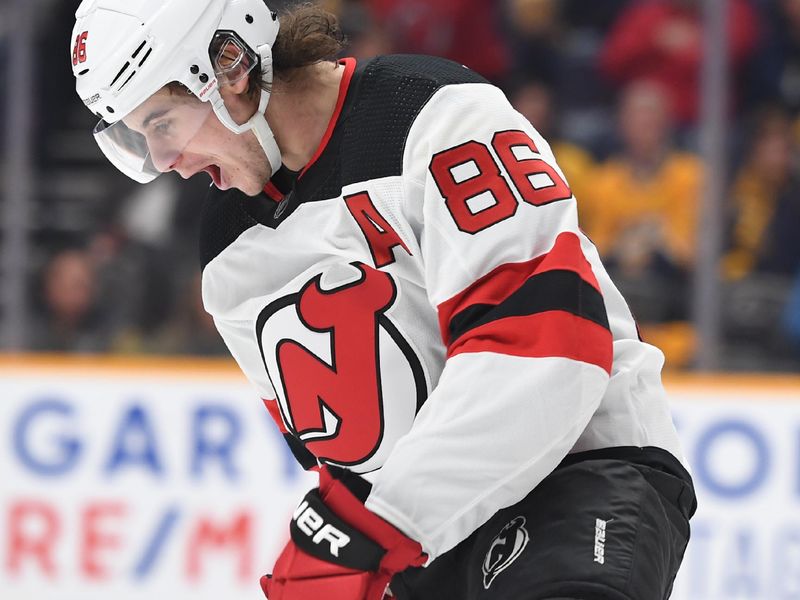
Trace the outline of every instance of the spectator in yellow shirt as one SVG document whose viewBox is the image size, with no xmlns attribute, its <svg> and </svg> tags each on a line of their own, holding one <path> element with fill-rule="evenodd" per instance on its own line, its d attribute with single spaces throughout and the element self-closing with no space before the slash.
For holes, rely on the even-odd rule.
<svg viewBox="0 0 800 600">
<path fill-rule="evenodd" d="M 698 156 L 677 150 L 672 141 L 672 119 L 668 96 L 658 84 L 650 82 L 635 82 L 624 91 L 619 104 L 619 132 L 623 147 L 621 152 L 596 168 L 579 206 L 583 226 L 598 248 L 610 272 L 625 295 L 640 324 L 643 337 L 661 347 L 667 356 L 667 365 L 673 367 L 685 366 L 690 362 L 694 348 L 694 333 L 688 322 L 689 275 L 693 267 L 702 169 Z"/>
<path fill-rule="evenodd" d="M 626 88 L 620 100 L 619 125 L 623 151 L 596 168 L 586 194 L 579 204 L 582 208 L 585 228 L 604 257 L 626 276 L 635 277 L 654 270 L 662 272 L 688 272 L 693 264 L 701 178 L 701 162 L 697 156 L 676 150 L 671 141 L 672 122 L 668 97 L 656 83 L 638 82 Z"/>
<path fill-rule="evenodd" d="M 793 276 L 800 266 L 800 248 L 796 231 L 800 200 L 800 180 L 792 158 L 798 153 L 790 119 L 784 111 L 774 108 L 762 111 L 757 120 L 755 130 L 747 150 L 747 160 L 736 175 L 732 190 L 733 224 L 729 249 L 723 260 L 723 271 L 728 280 L 739 280 L 754 272 Z"/>
</svg>

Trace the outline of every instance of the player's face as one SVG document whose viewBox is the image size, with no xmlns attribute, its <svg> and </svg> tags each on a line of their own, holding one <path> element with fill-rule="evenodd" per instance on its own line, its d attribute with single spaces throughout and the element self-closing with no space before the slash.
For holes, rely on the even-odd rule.
<svg viewBox="0 0 800 600">
<path fill-rule="evenodd" d="M 258 195 L 269 180 L 271 169 L 257 140 L 252 132 L 237 135 L 225 127 L 213 112 L 209 103 L 200 101 L 182 92 L 164 88 L 155 94 L 124 119 L 126 125 L 144 136 L 154 165 L 161 172 L 176 171 L 184 178 L 188 178 L 200 172 L 207 172 L 219 189 L 237 188 L 249 195 Z"/>
</svg>

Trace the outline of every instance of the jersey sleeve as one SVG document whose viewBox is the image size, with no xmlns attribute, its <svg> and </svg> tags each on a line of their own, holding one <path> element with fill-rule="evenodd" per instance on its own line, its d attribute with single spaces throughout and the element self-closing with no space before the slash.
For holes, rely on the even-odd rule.
<svg viewBox="0 0 800 600">
<path fill-rule="evenodd" d="M 557 466 L 577 441 L 600 402 L 607 385 L 612 361 L 612 337 L 596 272 L 596 253 L 578 227 L 576 202 L 545 140 L 512 108 L 500 90 L 488 84 L 464 84 L 443 88 L 431 99 L 412 126 L 406 145 L 404 168 L 405 215 L 420 240 L 428 299 L 438 314 L 442 341 L 448 350 L 444 370 L 409 433 L 400 440 L 376 478 L 367 506 L 419 541 L 432 559 L 451 549 L 502 508 L 517 503 Z"/>
</svg>

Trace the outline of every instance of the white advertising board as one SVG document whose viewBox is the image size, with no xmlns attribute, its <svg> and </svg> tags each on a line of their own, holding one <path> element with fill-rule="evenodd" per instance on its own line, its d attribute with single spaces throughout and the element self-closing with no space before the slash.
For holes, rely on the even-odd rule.
<svg viewBox="0 0 800 600">
<path fill-rule="evenodd" d="M 262 597 L 257 582 L 285 543 L 289 516 L 304 492 L 314 485 L 315 477 L 301 471 L 251 387 L 230 370 L 172 370 L 155 369 L 0 368 L 0 600 L 140 600 L 158 598 L 204 600 L 257 600 Z M 692 523 L 692 541 L 672 596 L 673 600 L 800 600 L 800 379 L 781 387 L 757 378 L 742 386 L 732 379 L 714 383 L 692 382 L 669 386 L 675 418 L 696 483 L 700 507 Z"/>
<path fill-rule="evenodd" d="M 800 600 L 800 385 L 773 387 L 766 379 L 762 384 L 755 380 L 744 386 L 679 386 L 670 390 L 674 419 L 679 430 L 686 456 L 691 466 L 700 508 L 692 521 L 692 539 L 674 589 L 672 600 Z"/>
<path fill-rule="evenodd" d="M 255 600 L 263 597 L 257 581 L 273 562 L 288 534 L 288 519 L 299 500 L 317 478 L 302 472 L 251 386 L 236 378 L 185 377 L 93 374 L 85 376 L 52 375 L 45 371 L 37 376 L 3 374 L 0 383 L 0 545 L 0 598 L 6 600 L 132 600 L 136 599 Z"/>
</svg>

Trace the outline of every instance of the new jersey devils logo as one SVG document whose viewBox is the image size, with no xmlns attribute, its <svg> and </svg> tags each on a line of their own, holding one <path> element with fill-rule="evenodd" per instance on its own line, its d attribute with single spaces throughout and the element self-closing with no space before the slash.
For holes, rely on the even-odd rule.
<svg viewBox="0 0 800 600">
<path fill-rule="evenodd" d="M 257 323 L 257 333 L 265 366 L 278 396 L 278 402 L 288 428 L 318 459 L 344 466 L 360 466 L 359 471 L 372 470 L 382 463 L 387 432 L 391 443 L 410 427 L 417 409 L 426 396 L 425 379 L 420 362 L 410 345 L 385 314 L 397 299 L 397 288 L 390 275 L 359 263 L 349 265 L 337 265 L 311 280 L 299 292 L 272 303 L 261 314 Z"/>
<path fill-rule="evenodd" d="M 526 520 L 523 516 L 518 516 L 504 526 L 498 535 L 494 537 L 482 565 L 484 588 L 488 589 L 498 574 L 510 566 L 520 555 L 529 542 L 529 534 L 525 527 Z"/>
</svg>

